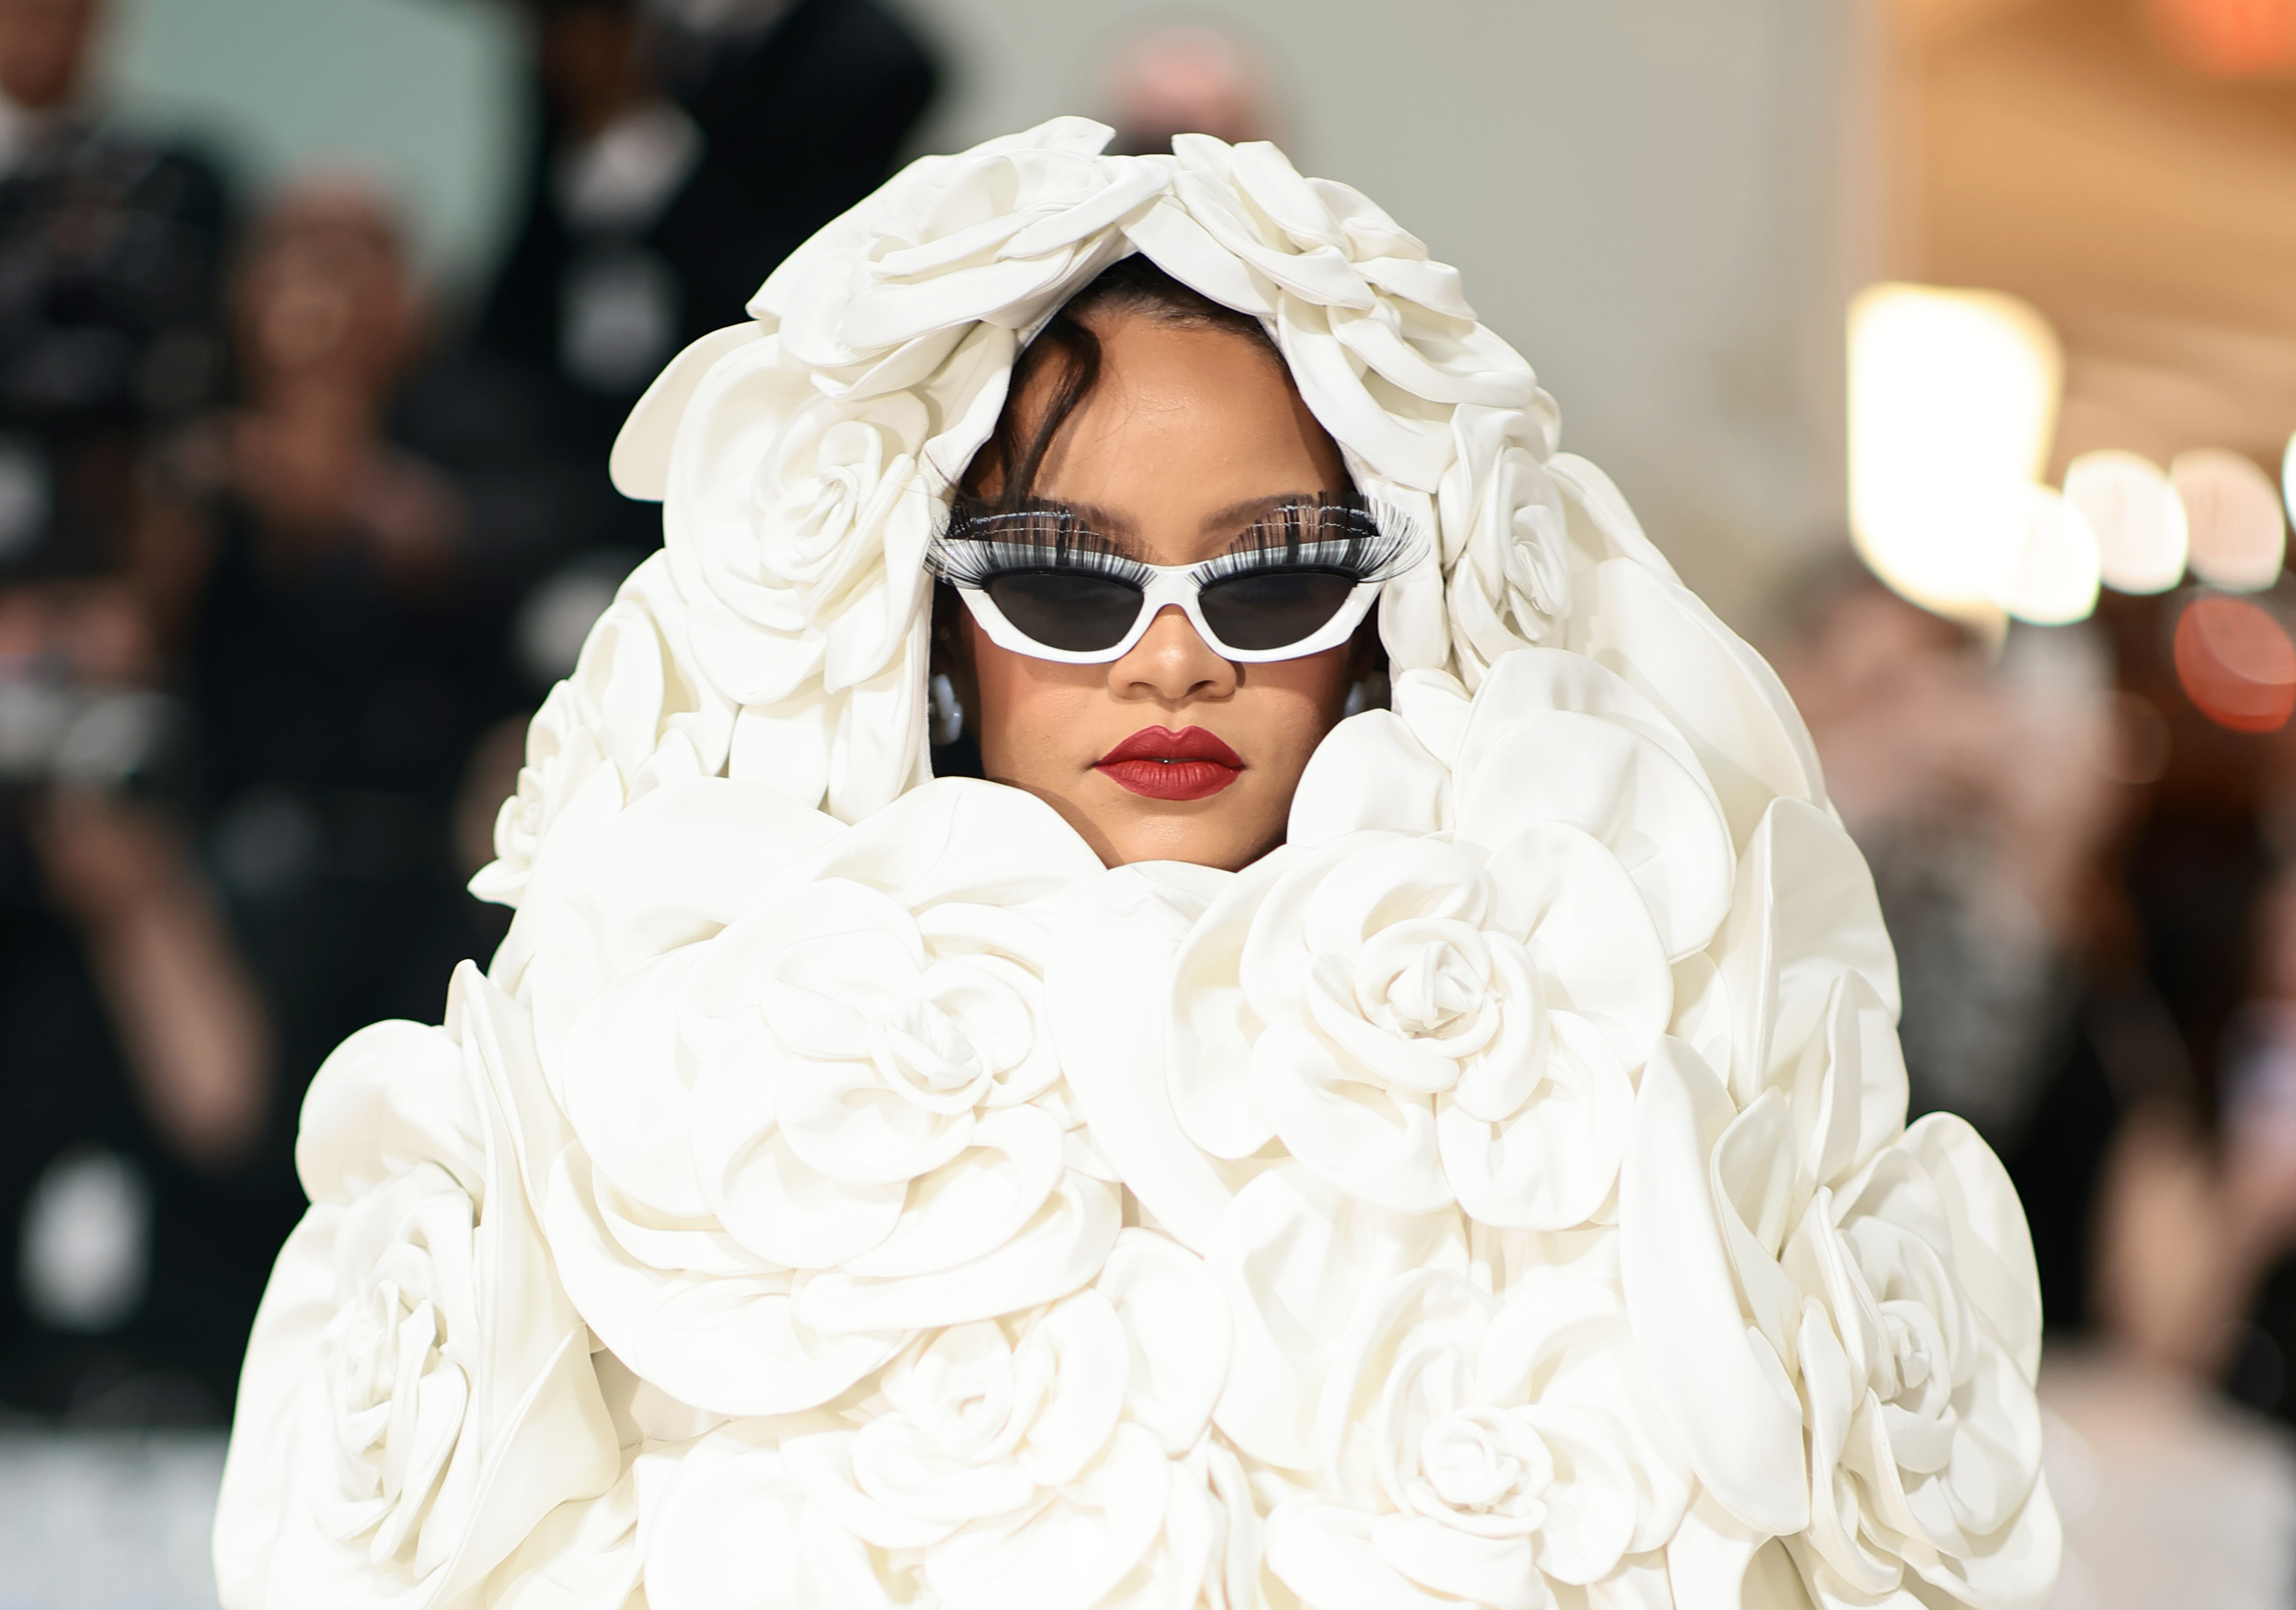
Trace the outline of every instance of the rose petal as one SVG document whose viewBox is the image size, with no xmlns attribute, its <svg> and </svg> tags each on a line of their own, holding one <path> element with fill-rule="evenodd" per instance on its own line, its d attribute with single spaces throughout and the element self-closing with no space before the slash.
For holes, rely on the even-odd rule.
<svg viewBox="0 0 2296 1610">
<path fill-rule="evenodd" d="M 1481 1223 L 1542 1229 L 1564 1228 L 1589 1220 L 1611 1192 L 1632 1119 L 1634 1088 L 1605 1039 L 1575 1014 L 1557 1014 L 1552 1022 L 1555 1046 L 1544 1063 L 1544 1080 L 1520 1111 L 1495 1124 L 1480 1121 L 1456 1097 L 1438 1099 L 1436 1128 L 1445 1172 L 1464 1209 Z"/>
<path fill-rule="evenodd" d="M 1198 1442 L 1218 1398 L 1227 1373 L 1231 1330 L 1227 1308 L 1217 1280 L 1201 1260 L 1152 1232 L 1131 1228 L 1121 1232 L 1095 1286 L 1112 1305 L 1128 1343 L 1128 1367 L 1124 1401 L 1124 1417 L 1154 1433 L 1168 1455 L 1179 1457 Z"/>
<path fill-rule="evenodd" d="M 1056 1187 L 1063 1172 L 1062 1136 L 1058 1122 L 1037 1108 L 1021 1107 L 986 1114 L 974 1127 L 969 1150 L 910 1184 L 896 1225 L 882 1244 L 842 1261 L 848 1274 L 873 1278 L 892 1278 L 935 1273 L 983 1257 L 1021 1233 Z"/>
<path fill-rule="evenodd" d="M 1020 1604 L 1051 1610 L 1086 1610 L 1125 1577 L 1148 1551 L 1164 1518 L 1172 1468 L 1148 1433 L 1135 1426 L 1119 1425 L 1108 1453 L 1091 1469 L 1046 1503 L 1014 1522 L 971 1527 L 929 1554 L 923 1574 L 954 1610 L 1004 1610 Z"/>
<path fill-rule="evenodd" d="M 797 1310 L 805 1324 L 826 1332 L 863 1334 L 956 1324 L 1014 1311 L 1062 1296 L 1087 1283 L 1102 1266 L 1121 1225 L 1117 1191 L 1103 1183 L 1069 1172 L 1024 1229 L 996 1250 L 968 1262 L 925 1274 L 874 1279 L 840 1271 L 816 1276 L 800 1295 Z"/>
</svg>

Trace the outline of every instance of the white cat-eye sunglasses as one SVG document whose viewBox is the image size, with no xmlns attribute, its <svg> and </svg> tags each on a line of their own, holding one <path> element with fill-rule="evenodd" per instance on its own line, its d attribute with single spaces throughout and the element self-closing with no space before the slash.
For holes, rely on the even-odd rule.
<svg viewBox="0 0 2296 1610">
<path fill-rule="evenodd" d="M 1306 501 L 1284 505 L 1255 523 L 1231 552 L 1185 567 L 1152 565 L 1115 552 L 1064 509 L 1052 506 L 995 513 L 961 500 L 931 559 L 935 575 L 952 585 L 989 639 L 1010 652 L 1060 663 L 1093 664 L 1118 661 L 1136 646 L 1164 608 L 1178 606 L 1207 645 L 1233 662 L 1260 663 L 1304 657 L 1345 644 L 1359 627 L 1408 546 L 1402 535 L 1389 535 L 1360 503 Z"/>
</svg>

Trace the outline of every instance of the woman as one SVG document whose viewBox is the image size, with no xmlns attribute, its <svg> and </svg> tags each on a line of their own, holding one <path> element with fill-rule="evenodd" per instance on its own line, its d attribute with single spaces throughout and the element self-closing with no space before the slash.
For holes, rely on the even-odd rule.
<svg viewBox="0 0 2296 1610">
<path fill-rule="evenodd" d="M 2038 1467 L 2037 1295 L 2021 1219 L 1997 1162 L 1956 1119 L 1905 1126 L 1893 965 L 1861 860 L 1828 813 L 1804 732 L 1767 669 L 1683 590 L 1598 471 L 1554 451 L 1552 407 L 1421 245 L 1356 192 L 1299 177 L 1272 147 L 1184 137 L 1171 159 L 1100 156 L 1107 129 L 1070 119 L 908 170 L 775 272 L 743 327 L 701 341 L 655 382 L 615 451 L 624 489 L 665 499 L 666 551 L 636 571 L 539 717 L 480 891 L 519 908 L 489 975 L 458 972 L 441 1028 L 382 1023 L 346 1042 L 313 1085 L 299 1158 L 315 1207 L 283 1253 L 250 1348 L 217 1532 L 225 1602 L 1028 1606 L 2038 1604 L 2053 1582 L 2058 1533 Z M 987 781 L 932 775 L 931 737 L 973 740 Z"/>
</svg>

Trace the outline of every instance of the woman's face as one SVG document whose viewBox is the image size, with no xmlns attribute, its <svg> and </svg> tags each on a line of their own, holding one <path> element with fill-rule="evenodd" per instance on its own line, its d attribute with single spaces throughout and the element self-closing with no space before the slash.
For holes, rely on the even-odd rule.
<svg viewBox="0 0 2296 1610">
<path fill-rule="evenodd" d="M 1178 607 L 1165 608 L 1130 652 L 1110 664 L 1074 665 L 1032 658 L 999 647 L 961 610 L 958 679 L 988 778 L 1034 793 L 1059 810 L 1108 865 L 1165 858 L 1237 870 L 1282 842 L 1293 793 L 1312 752 L 1339 719 L 1368 649 L 1369 626 L 1351 643 L 1300 659 L 1233 663 L 1207 645 Z M 1152 565 L 1189 565 L 1226 552 L 1240 533 L 1281 502 L 1347 487 L 1339 451 L 1306 408 L 1279 357 L 1243 335 L 1133 315 L 1093 320 L 1103 352 L 1101 379 L 1058 437 L 1034 483 L 1034 496 L 1073 508 L 1091 528 Z M 1016 402 L 1024 423 L 1054 382 L 1046 366 Z"/>
</svg>

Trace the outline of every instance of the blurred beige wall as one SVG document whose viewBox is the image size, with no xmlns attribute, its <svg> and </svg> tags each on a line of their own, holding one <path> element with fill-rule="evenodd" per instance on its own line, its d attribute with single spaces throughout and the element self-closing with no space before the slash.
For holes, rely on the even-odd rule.
<svg viewBox="0 0 2296 1610">
<path fill-rule="evenodd" d="M 101 45 L 102 97 L 135 124 L 192 136 L 234 169 L 234 177 L 258 196 L 283 178 L 316 166 L 348 167 L 381 182 L 405 200 L 422 260 L 454 291 L 480 276 L 518 220 L 512 214 L 522 160 L 521 24 L 506 0 L 106 0 L 110 21 Z"/>
<path fill-rule="evenodd" d="M 2161 462 L 2189 448 L 2229 447 L 2276 469 L 2296 422 L 2296 65 L 2243 77 L 2212 75 L 2181 58 L 2141 7 L 2099 0 L 1895 0 L 1903 161 L 1892 171 L 1913 273 L 1939 283 L 1991 285 L 2030 299 L 2053 321 L 2066 343 L 2066 395 L 2050 472 L 2096 448 L 2136 450 Z"/>
<path fill-rule="evenodd" d="M 947 52 L 953 81 L 927 135 L 926 149 L 947 149 L 1065 111 L 1105 111 L 1101 68 L 1111 52 L 1148 27 L 1171 21 L 1215 21 L 1256 49 L 1271 66 L 1278 137 L 1304 170 L 1356 184 L 1464 273 L 1467 292 L 1486 321 L 1521 349 L 1562 404 L 1565 443 L 1611 471 L 1687 579 L 1742 628 L 1757 628 L 1780 579 L 1841 536 L 1841 311 L 1847 291 L 1869 275 L 1866 0 L 1241 0 L 1190 12 L 1138 0 L 902 0 Z"/>
</svg>

